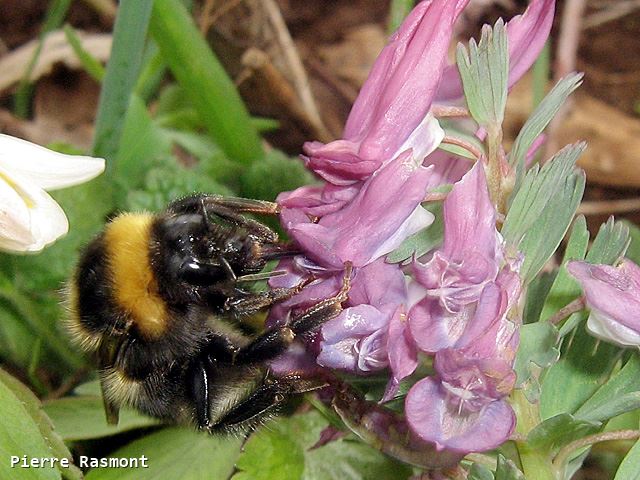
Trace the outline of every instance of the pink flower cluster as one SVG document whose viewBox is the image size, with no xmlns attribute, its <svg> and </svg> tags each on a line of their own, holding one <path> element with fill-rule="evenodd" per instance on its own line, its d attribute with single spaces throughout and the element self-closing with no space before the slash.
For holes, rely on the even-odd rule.
<svg viewBox="0 0 640 480">
<path fill-rule="evenodd" d="M 307 186 L 279 195 L 282 225 L 305 254 L 282 262 L 278 267 L 289 274 L 270 280 L 273 287 L 291 286 L 311 277 L 316 279 L 299 294 L 272 310 L 270 322 L 283 321 L 290 310 L 302 309 L 339 291 L 345 261 L 354 265 L 351 291 L 343 313 L 323 326 L 317 347 L 317 364 L 358 374 L 389 369 L 391 373 L 386 398 L 395 395 L 399 381 L 415 372 L 420 352 L 433 358 L 434 374 L 415 383 L 406 398 L 405 411 L 408 425 L 417 436 L 442 448 L 459 452 L 481 451 L 494 448 L 510 436 L 516 419 L 505 399 L 514 385 L 513 361 L 518 343 L 519 318 L 514 314 L 521 293 L 517 262 L 506 257 L 496 224 L 496 212 L 489 196 L 482 159 L 475 163 L 435 151 L 445 135 L 431 109 L 436 102 L 460 102 L 463 93 L 457 67 L 448 63 L 447 54 L 455 21 L 469 1 L 423 0 L 413 10 L 379 56 L 349 116 L 342 139 L 326 144 L 311 142 L 304 145 L 306 165 L 325 181 L 321 186 Z M 548 36 L 553 17 L 554 0 L 533 0 L 526 12 L 507 23 L 510 61 L 510 86 L 532 65 Z M 429 226 L 435 217 L 421 206 L 429 189 L 448 183 L 455 183 L 444 203 L 444 243 L 423 259 L 415 259 L 409 272 L 384 258 L 411 235 Z"/>
</svg>

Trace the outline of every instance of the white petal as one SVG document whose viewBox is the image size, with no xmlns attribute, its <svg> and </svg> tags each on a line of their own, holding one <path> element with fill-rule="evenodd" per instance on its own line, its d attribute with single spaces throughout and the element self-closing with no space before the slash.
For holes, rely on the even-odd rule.
<svg viewBox="0 0 640 480">
<path fill-rule="evenodd" d="M 10 212 L 7 217 L 13 220 L 7 231 L 2 231 L 3 242 L 0 243 L 1 248 L 15 251 L 32 252 L 39 251 L 68 232 L 68 221 L 61 207 L 43 190 L 19 175 L 10 175 L 0 166 L 0 176 L 3 180 L 4 186 L 0 200 L 3 212 L 6 207 Z M 8 190 L 13 190 L 13 196 Z"/>
<path fill-rule="evenodd" d="M 444 131 L 437 120 L 430 111 L 424 118 L 420 124 L 416 127 L 395 154 L 390 158 L 395 158 L 398 154 L 409 149 L 413 149 L 413 156 L 417 164 L 421 164 L 423 160 L 439 146 L 445 135 Z"/>
<path fill-rule="evenodd" d="M 82 183 L 95 177 L 104 171 L 105 165 L 104 159 L 85 156 L 67 155 L 55 152 L 27 141 L 6 135 L 0 133 L 0 167 L 13 174 L 17 174 L 43 189 L 58 189 Z"/>
<path fill-rule="evenodd" d="M 640 333 L 625 326 L 611 318 L 604 315 L 599 312 L 592 310 L 587 322 L 587 330 L 596 337 L 615 344 L 622 347 L 640 346 Z"/>
<path fill-rule="evenodd" d="M 35 240 L 30 230 L 30 213 L 25 201 L 12 186 L 11 180 L 7 179 L 0 173 L 0 249 L 14 251 L 23 251 Z"/>
<path fill-rule="evenodd" d="M 396 231 L 377 248 L 370 258 L 369 262 L 374 260 L 391 252 L 400 246 L 405 239 L 423 229 L 429 226 L 434 222 L 435 218 L 433 214 L 419 205 L 418 205 L 411 214 Z"/>
</svg>

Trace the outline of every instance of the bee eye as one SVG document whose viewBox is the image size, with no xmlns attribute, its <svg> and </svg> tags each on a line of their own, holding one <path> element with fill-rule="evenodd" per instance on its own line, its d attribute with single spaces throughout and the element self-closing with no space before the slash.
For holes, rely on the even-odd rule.
<svg viewBox="0 0 640 480">
<path fill-rule="evenodd" d="M 193 285 L 200 286 L 206 286 L 224 280 L 226 277 L 225 270 L 218 265 L 201 263 L 195 260 L 191 259 L 184 261 L 180 268 L 180 277 L 187 282 Z"/>
</svg>

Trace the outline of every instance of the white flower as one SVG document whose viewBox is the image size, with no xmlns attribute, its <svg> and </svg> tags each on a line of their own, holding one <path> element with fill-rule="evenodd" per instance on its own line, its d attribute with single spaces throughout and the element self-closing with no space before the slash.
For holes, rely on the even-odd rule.
<svg viewBox="0 0 640 480">
<path fill-rule="evenodd" d="M 84 156 L 64 155 L 20 139 L 0 134 L 0 250 L 19 252 L 37 252 L 67 233 L 69 225 L 64 211 L 45 191 L 76 185 L 92 179 L 104 171 L 105 163 L 103 159 Z"/>
</svg>

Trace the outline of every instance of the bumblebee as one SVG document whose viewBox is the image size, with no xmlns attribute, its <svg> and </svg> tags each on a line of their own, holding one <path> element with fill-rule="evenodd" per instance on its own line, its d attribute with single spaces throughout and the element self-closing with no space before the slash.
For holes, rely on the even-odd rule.
<svg viewBox="0 0 640 480">
<path fill-rule="evenodd" d="M 297 254 L 291 245 L 282 243 L 271 229 L 243 214 L 278 214 L 277 203 L 200 194 L 174 201 L 161 214 L 129 213 L 116 216 L 88 246 L 82 255 L 69 287 L 69 329 L 75 342 L 94 356 L 98 367 L 108 422 L 117 423 L 119 408 L 125 404 L 164 421 L 194 425 L 209 432 L 246 430 L 255 426 L 278 409 L 291 395 L 319 388 L 321 382 L 293 373 L 277 377 L 270 373 L 266 363 L 282 354 L 297 337 L 304 335 L 340 313 L 348 295 L 350 272 L 348 265 L 341 290 L 335 295 L 290 318 L 284 325 L 250 338 L 240 327 L 239 320 L 298 293 L 305 284 L 253 293 L 246 285 L 269 277 L 263 270 L 267 261 Z"/>
</svg>

